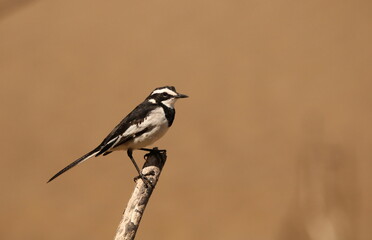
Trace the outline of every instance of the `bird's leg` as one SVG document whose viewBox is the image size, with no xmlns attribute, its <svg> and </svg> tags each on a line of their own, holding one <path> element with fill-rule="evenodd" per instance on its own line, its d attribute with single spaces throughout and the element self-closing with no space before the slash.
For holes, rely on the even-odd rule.
<svg viewBox="0 0 372 240">
<path fill-rule="evenodd" d="M 146 187 L 146 189 L 149 185 L 152 186 L 152 184 L 141 172 L 141 171 L 135 161 L 132 154 L 133 152 L 133 150 L 132 149 L 128 149 L 127 152 L 128 157 L 130 158 L 137 171 L 139 175 L 139 176 L 134 178 L 134 181 L 138 180 L 140 178 L 142 179 Z"/>
</svg>

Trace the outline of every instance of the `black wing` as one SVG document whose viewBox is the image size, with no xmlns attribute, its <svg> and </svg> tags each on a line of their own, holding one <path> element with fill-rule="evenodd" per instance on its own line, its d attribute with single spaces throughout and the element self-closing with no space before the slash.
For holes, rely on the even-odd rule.
<svg viewBox="0 0 372 240">
<path fill-rule="evenodd" d="M 94 156 L 98 156 L 102 154 L 106 155 L 112 152 L 108 151 L 113 145 L 117 146 L 123 144 L 131 139 L 134 136 L 121 136 L 128 128 L 134 124 L 139 124 L 144 121 L 144 120 L 150 112 L 156 108 L 156 105 L 146 101 L 139 105 L 122 120 L 108 135 L 98 147 L 76 160 L 63 169 L 53 176 L 48 182 L 53 180 L 65 172 L 84 161 Z M 150 129 L 146 128 L 141 131 L 135 134 L 140 135 Z M 110 141 L 116 139 L 115 141 Z"/>
<path fill-rule="evenodd" d="M 132 136 L 123 137 L 117 141 L 112 141 L 115 139 L 119 137 L 131 126 L 135 124 L 139 124 L 143 122 L 144 120 L 152 110 L 153 110 L 158 106 L 155 104 L 153 104 L 147 101 L 145 101 L 139 105 L 122 120 L 106 137 L 102 142 L 100 145 L 101 146 L 101 150 L 100 151 L 96 156 L 98 156 L 105 152 L 113 146 L 117 146 L 123 144 L 132 138 L 130 137 Z"/>
</svg>

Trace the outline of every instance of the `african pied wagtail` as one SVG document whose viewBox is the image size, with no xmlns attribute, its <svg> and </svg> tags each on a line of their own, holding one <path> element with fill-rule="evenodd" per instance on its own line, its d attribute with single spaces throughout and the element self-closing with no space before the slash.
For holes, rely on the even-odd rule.
<svg viewBox="0 0 372 240">
<path fill-rule="evenodd" d="M 140 177 L 143 181 L 147 180 L 142 174 L 132 155 L 133 149 L 149 150 L 144 148 L 161 138 L 172 124 L 175 116 L 174 103 L 180 98 L 187 98 L 187 95 L 177 93 L 175 87 L 171 86 L 166 86 L 164 87 L 156 88 L 148 97 L 122 120 L 107 136 L 98 147 L 71 163 L 52 177 L 48 182 L 51 181 L 68 170 L 94 156 L 105 155 L 117 150 L 127 150 L 127 154 L 133 163 Z"/>
</svg>

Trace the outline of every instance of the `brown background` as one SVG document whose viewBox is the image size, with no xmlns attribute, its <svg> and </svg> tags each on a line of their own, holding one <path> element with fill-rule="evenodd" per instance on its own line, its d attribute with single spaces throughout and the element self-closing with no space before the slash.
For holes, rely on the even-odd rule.
<svg viewBox="0 0 372 240">
<path fill-rule="evenodd" d="M 157 86 L 174 85 L 179 92 L 190 95 L 190 99 L 178 101 L 175 125 L 156 146 L 168 149 L 168 160 L 161 179 L 146 211 L 137 239 L 243 239 L 266 240 L 372 240 L 372 149 L 371 41 L 372 1 L 272 1 L 203 1 L 139 0 L 90 1 L 30 1 L 0 0 L 0 71 L 1 145 L 0 180 L 1 194 L 0 239 L 64 240 L 69 239 L 112 239 L 126 203 L 133 188 L 134 169 L 126 155 L 120 152 L 88 161 L 49 184 L 45 183 L 55 172 L 96 146 L 121 119 Z M 142 160 L 142 153 L 136 152 L 135 157 Z"/>
</svg>

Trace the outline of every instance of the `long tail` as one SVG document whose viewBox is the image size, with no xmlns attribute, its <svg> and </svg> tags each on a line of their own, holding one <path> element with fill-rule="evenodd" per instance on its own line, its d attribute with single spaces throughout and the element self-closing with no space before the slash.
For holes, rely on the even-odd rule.
<svg viewBox="0 0 372 240">
<path fill-rule="evenodd" d="M 57 173 L 51 178 L 49 179 L 47 183 L 51 182 L 53 180 L 65 172 L 77 165 L 81 163 L 94 156 L 99 152 L 101 147 L 99 145 L 98 147 L 81 157 L 70 164 L 61 170 Z"/>
</svg>

